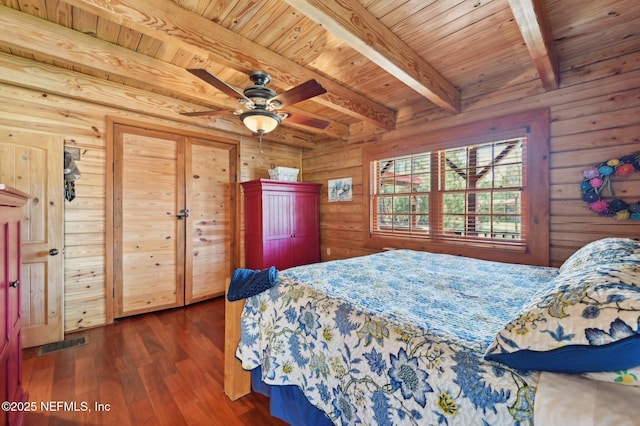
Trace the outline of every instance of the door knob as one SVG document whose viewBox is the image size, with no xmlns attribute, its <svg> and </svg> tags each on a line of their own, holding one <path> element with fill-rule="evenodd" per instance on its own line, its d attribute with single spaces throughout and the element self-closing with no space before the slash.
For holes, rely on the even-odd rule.
<svg viewBox="0 0 640 426">
<path fill-rule="evenodd" d="M 9 286 L 13 288 L 17 288 L 20 283 L 20 281 L 18 280 L 16 280 L 11 282 L 10 281 Z"/>
<path fill-rule="evenodd" d="M 49 255 L 54 256 L 58 254 L 59 254 L 59 250 L 54 248 L 49 250 Z"/>
</svg>

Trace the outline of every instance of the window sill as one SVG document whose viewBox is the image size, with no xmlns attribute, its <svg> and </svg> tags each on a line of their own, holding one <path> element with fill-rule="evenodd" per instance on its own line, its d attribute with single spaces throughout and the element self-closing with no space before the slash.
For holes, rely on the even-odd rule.
<svg viewBox="0 0 640 426">
<path fill-rule="evenodd" d="M 546 259 L 548 254 L 531 252 L 527 243 L 523 241 L 504 243 L 493 241 L 464 240 L 444 237 L 438 239 L 434 238 L 396 236 L 378 235 L 372 235 L 365 239 L 365 247 L 378 250 L 399 249 L 407 249 L 449 254 L 502 262 L 547 266 Z"/>
</svg>

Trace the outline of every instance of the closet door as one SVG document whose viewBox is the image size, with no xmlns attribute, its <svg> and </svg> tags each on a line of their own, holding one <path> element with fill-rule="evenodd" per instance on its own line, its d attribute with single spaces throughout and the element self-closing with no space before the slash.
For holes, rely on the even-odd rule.
<svg viewBox="0 0 640 426">
<path fill-rule="evenodd" d="M 144 129 L 117 125 L 114 129 L 114 302 L 115 318 L 184 305 L 184 268 L 185 220 L 182 210 L 186 209 L 184 183 L 184 145 L 182 136 Z"/>
<path fill-rule="evenodd" d="M 187 232 L 186 245 L 186 277 L 185 300 L 186 304 L 213 297 L 223 295 L 225 291 L 225 280 L 231 275 L 233 235 L 233 220 L 235 213 L 235 199 L 232 193 L 235 183 L 235 170 L 232 166 L 234 162 L 235 149 L 232 145 L 194 139 L 186 139 L 186 196 L 189 215 L 186 219 Z"/>
<path fill-rule="evenodd" d="M 185 305 L 224 294 L 226 280 L 231 276 L 233 263 L 235 202 L 236 146 L 228 144 L 117 124 L 114 128 L 114 317 L 120 317 Z"/>
</svg>

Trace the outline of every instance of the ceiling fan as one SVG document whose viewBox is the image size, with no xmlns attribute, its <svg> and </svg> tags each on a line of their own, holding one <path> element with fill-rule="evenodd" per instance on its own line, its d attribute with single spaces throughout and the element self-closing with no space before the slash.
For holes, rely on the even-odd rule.
<svg viewBox="0 0 640 426">
<path fill-rule="evenodd" d="M 254 85 L 246 88 L 242 93 L 210 73 L 203 69 L 187 69 L 187 71 L 231 97 L 238 99 L 241 105 L 240 109 L 233 111 L 205 111 L 181 113 L 186 116 L 205 116 L 233 114 L 238 115 L 245 125 L 253 132 L 261 135 L 273 130 L 285 119 L 291 122 L 321 129 L 325 128 L 330 124 L 328 121 L 278 110 L 280 109 L 325 93 L 328 91 L 314 79 L 308 81 L 279 94 L 266 86 L 271 80 L 270 75 L 262 71 L 254 71 L 248 76 Z"/>
</svg>

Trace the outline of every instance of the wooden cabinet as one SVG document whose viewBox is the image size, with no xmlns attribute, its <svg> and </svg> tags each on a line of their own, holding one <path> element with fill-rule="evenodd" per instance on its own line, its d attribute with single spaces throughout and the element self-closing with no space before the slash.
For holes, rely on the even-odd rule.
<svg viewBox="0 0 640 426">
<path fill-rule="evenodd" d="M 21 302 L 21 238 L 20 229 L 22 214 L 21 206 L 27 201 L 27 195 L 4 185 L 0 183 L 0 307 L 0 331 L 2 335 L 0 353 L 0 402 L 26 402 L 26 396 L 22 387 L 22 365 L 21 320 L 20 312 Z M 23 421 L 24 410 L 0 410 L 0 426 L 11 425 L 21 425 Z"/>
<path fill-rule="evenodd" d="M 245 203 L 245 264 L 247 268 L 262 269 L 273 266 L 280 270 L 295 266 L 318 262 L 320 258 L 319 225 L 319 215 L 318 208 L 320 184 L 296 182 L 285 182 L 261 179 L 242 183 Z"/>
</svg>

